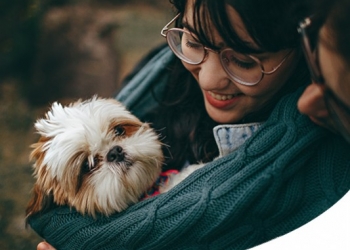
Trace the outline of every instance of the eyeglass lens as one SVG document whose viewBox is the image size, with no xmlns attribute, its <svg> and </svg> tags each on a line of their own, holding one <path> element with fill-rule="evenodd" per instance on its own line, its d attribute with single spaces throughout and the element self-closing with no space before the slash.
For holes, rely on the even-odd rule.
<svg viewBox="0 0 350 250">
<path fill-rule="evenodd" d="M 225 70 L 233 80 L 239 83 L 247 85 L 252 85 L 258 83 L 262 77 L 262 74 L 260 66 L 257 62 L 250 57 L 236 52 L 231 49 L 226 49 L 220 53 L 221 62 Z M 179 58 L 187 63 L 196 65 L 201 63 L 204 59 L 206 55 L 206 50 L 202 44 L 198 42 L 190 33 L 180 29 L 173 29 L 168 31 L 167 36 L 167 40 L 170 47 L 173 51 Z"/>
<path fill-rule="evenodd" d="M 350 109 L 341 101 L 340 101 L 330 89 L 326 88 L 325 91 L 324 97 L 326 105 L 332 119 L 333 120 L 337 130 L 349 143 L 350 141 Z"/>
<path fill-rule="evenodd" d="M 181 30 L 174 29 L 169 31 L 167 35 L 168 43 L 170 47 L 177 56 L 182 60 L 190 64 L 197 64 L 201 63 L 205 56 L 205 52 L 204 47 L 193 38 L 190 33 L 185 32 Z"/>
<path fill-rule="evenodd" d="M 261 67 L 260 67 L 259 63 L 252 58 L 246 55 L 242 54 L 236 52 L 231 49 L 225 49 L 220 54 L 220 58 L 221 62 L 229 76 L 234 80 L 239 83 L 249 85 L 253 85 L 259 82 L 262 77 Z"/>
<path fill-rule="evenodd" d="M 317 45 L 316 47 L 317 41 L 315 33 L 315 32 L 312 28 L 311 23 L 312 25 L 312 21 L 310 18 L 306 18 L 303 22 L 302 21 L 298 30 L 301 35 L 302 39 L 302 46 L 306 60 L 306 61 L 308 65 L 312 80 L 317 83 L 323 83 L 323 78 L 320 72 L 319 66 L 317 60 Z M 309 38 L 312 37 L 312 39 Z"/>
</svg>

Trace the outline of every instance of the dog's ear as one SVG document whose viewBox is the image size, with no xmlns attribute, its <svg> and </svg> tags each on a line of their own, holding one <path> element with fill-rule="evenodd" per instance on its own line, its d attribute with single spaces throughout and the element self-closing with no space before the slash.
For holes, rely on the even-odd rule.
<svg viewBox="0 0 350 250">
<path fill-rule="evenodd" d="M 48 210 L 54 208 L 55 204 L 53 200 L 53 196 L 50 192 L 50 194 L 46 194 L 36 183 L 33 190 L 33 195 L 27 206 L 26 211 L 26 225 L 28 225 L 28 220 L 31 216 L 36 214 L 40 212 L 44 212 Z"/>
<path fill-rule="evenodd" d="M 42 166 L 45 154 L 44 150 L 44 146 L 46 142 L 51 139 L 45 137 L 41 137 L 38 142 L 32 145 L 33 150 L 30 155 L 30 160 L 35 160 L 34 169 L 34 175 L 36 176 L 37 180 L 34 186 L 33 191 L 33 195 L 27 206 L 26 211 L 26 224 L 29 217 L 39 212 L 42 212 L 50 208 L 54 205 L 53 198 L 50 191 L 50 193 L 43 191 L 46 189 L 42 186 L 48 182 L 52 183 L 53 181 L 48 174 L 45 168 Z M 43 183 L 40 179 L 48 180 Z M 43 178 L 38 177 L 44 175 L 46 176 Z"/>
<path fill-rule="evenodd" d="M 43 119 L 39 119 L 35 122 L 34 126 L 36 130 L 39 135 L 44 137 L 55 136 L 56 131 L 60 131 L 58 127 L 59 125 L 56 120 L 55 122 L 54 122 L 48 119 L 47 119 L 41 118 Z"/>
<path fill-rule="evenodd" d="M 36 164 L 40 163 L 40 166 L 44 158 L 45 152 L 44 154 L 45 148 L 44 150 L 45 143 L 52 139 L 47 137 L 41 136 L 37 143 L 32 144 L 30 147 L 33 148 L 33 149 L 30 155 L 30 160 L 34 160 L 38 162 Z"/>
<path fill-rule="evenodd" d="M 45 114 L 45 118 L 38 119 L 35 123 L 34 126 L 37 131 L 41 136 L 48 137 L 54 137 L 56 134 L 61 132 L 62 127 L 64 127 L 65 119 L 67 115 L 67 112 L 63 106 L 59 103 L 55 102 L 56 103 L 53 103 L 50 110 Z"/>
<path fill-rule="evenodd" d="M 39 119 L 35 122 L 34 126 L 37 132 L 40 136 L 45 136 L 50 132 L 47 128 L 49 127 L 45 125 L 48 124 L 48 120 L 46 119 Z"/>
</svg>

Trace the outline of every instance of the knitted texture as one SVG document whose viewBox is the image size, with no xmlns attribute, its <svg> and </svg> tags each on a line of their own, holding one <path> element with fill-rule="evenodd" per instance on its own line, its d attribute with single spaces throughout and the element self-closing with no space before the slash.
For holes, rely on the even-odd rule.
<svg viewBox="0 0 350 250">
<path fill-rule="evenodd" d="M 246 249 L 287 233 L 305 224 L 325 211 L 341 198 L 350 189 L 350 147 L 340 138 L 311 123 L 308 118 L 300 114 L 297 110 L 296 104 L 301 91 L 282 98 L 267 121 L 240 147 L 232 153 L 208 164 L 203 168 L 195 172 L 173 189 L 168 192 L 135 204 L 125 211 L 108 217 L 100 217 L 96 219 L 81 215 L 74 210 L 67 207 L 59 207 L 45 214 L 37 215 L 30 219 L 30 225 L 41 236 L 58 249 L 168 249 Z"/>
</svg>

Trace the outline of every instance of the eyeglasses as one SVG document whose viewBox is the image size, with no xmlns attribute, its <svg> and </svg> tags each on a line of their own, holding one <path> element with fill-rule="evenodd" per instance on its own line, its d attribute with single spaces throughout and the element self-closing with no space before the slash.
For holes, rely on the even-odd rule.
<svg viewBox="0 0 350 250">
<path fill-rule="evenodd" d="M 312 17 L 308 17 L 299 23 L 298 32 L 301 34 L 303 51 L 309 68 L 312 79 L 315 83 L 322 85 L 324 90 L 324 100 L 328 111 L 333 122 L 333 127 L 350 143 L 350 108 L 341 100 L 337 96 L 330 88 L 326 85 L 319 66 L 318 52 L 316 44 L 316 37 L 312 44 L 309 36 L 309 32 L 312 22 Z"/>
<path fill-rule="evenodd" d="M 259 59 L 251 55 L 247 55 L 239 53 L 230 48 L 226 48 L 219 51 L 214 50 L 204 46 L 188 31 L 180 28 L 170 28 L 168 27 L 179 18 L 180 14 L 177 14 L 161 31 L 161 35 L 167 39 L 167 42 L 170 48 L 177 57 L 186 63 L 193 65 L 199 65 L 204 61 L 209 51 L 218 54 L 222 65 L 227 74 L 233 81 L 243 85 L 250 86 L 256 85 L 263 79 L 264 75 L 269 75 L 276 72 L 286 60 L 289 55 L 291 54 L 292 50 L 288 52 L 277 66 L 273 67 L 271 71 L 265 71 L 264 67 Z"/>
</svg>

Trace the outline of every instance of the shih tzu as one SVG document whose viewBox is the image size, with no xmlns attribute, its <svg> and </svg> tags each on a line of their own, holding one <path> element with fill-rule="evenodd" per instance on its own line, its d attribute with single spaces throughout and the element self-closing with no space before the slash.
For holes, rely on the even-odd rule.
<svg viewBox="0 0 350 250">
<path fill-rule="evenodd" d="M 34 194 L 29 203 L 26 211 L 27 217 L 49 208 L 53 205 L 67 205 L 75 208 L 79 213 L 95 216 L 99 213 L 107 216 L 115 212 L 122 211 L 130 205 L 139 201 L 140 197 L 154 182 L 160 174 L 163 158 L 159 137 L 149 125 L 142 122 L 125 109 L 123 105 L 113 99 L 105 99 L 95 97 L 85 101 L 79 101 L 68 106 L 54 103 L 44 119 L 38 119 L 34 126 L 41 137 L 38 142 L 32 145 L 31 159 L 35 160 L 33 167 L 36 180 L 33 190 Z"/>
</svg>

